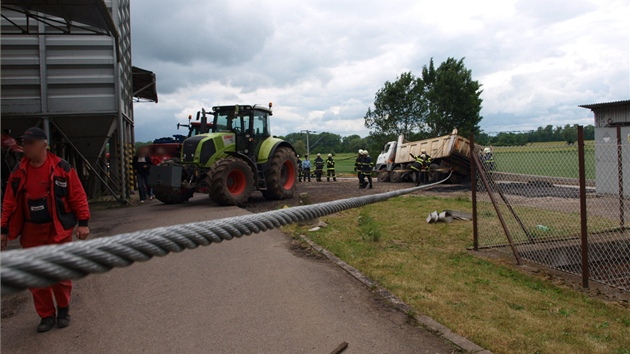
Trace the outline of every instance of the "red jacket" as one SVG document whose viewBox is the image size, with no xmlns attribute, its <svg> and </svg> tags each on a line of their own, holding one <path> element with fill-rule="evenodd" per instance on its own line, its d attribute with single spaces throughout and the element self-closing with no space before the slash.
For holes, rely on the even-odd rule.
<svg viewBox="0 0 630 354">
<path fill-rule="evenodd" d="M 48 157 L 51 163 L 50 205 L 56 233 L 53 241 L 59 241 L 67 237 L 78 222 L 79 226 L 87 226 L 90 214 L 86 195 L 75 169 L 66 161 L 48 151 Z M 1 222 L 2 234 L 8 234 L 9 239 L 14 239 L 21 235 L 25 220 L 24 215 L 24 205 L 25 199 L 23 193 L 26 180 L 26 174 L 28 159 L 24 158 L 17 169 L 10 175 L 3 202 Z"/>
</svg>

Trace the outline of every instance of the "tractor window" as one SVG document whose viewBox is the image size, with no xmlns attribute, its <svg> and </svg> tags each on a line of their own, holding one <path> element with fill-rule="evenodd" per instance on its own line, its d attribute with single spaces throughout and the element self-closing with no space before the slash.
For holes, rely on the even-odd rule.
<svg viewBox="0 0 630 354">
<path fill-rule="evenodd" d="M 270 135 L 268 125 L 268 116 L 267 114 L 263 112 L 255 111 L 254 114 L 254 125 L 253 123 L 254 134 L 257 136 L 264 136 L 266 137 Z"/>
<path fill-rule="evenodd" d="M 233 114 L 225 112 L 218 112 L 217 115 L 216 119 L 216 123 L 214 126 L 214 131 L 230 131 L 232 128 L 232 120 Z"/>
</svg>

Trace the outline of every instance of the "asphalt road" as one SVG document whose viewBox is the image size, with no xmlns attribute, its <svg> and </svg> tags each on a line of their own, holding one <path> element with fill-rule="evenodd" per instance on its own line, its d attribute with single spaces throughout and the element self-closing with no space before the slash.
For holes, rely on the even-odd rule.
<svg viewBox="0 0 630 354">
<path fill-rule="evenodd" d="M 72 322 L 70 327 L 39 334 L 34 331 L 39 320 L 29 299 L 10 317 L 2 320 L 1 353 L 141 353 L 329 353 L 344 341 L 350 344 L 344 353 L 451 353 L 456 349 L 450 342 L 425 330 L 408 324 L 406 316 L 390 308 L 355 279 L 328 261 L 302 256 L 290 249 L 290 239 L 280 231 L 273 230 L 264 233 L 166 256 L 99 275 L 94 275 L 75 282 L 71 307 Z M 207 197 L 197 196 L 187 204 L 169 207 L 154 200 L 142 206 L 94 210 L 92 224 L 93 238 L 167 225 L 247 214 L 245 210 L 233 207 L 223 208 L 209 205 Z"/>
</svg>

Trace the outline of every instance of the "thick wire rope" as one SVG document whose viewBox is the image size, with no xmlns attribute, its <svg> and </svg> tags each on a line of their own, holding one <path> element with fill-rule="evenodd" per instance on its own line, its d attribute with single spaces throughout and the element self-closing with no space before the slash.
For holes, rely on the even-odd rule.
<svg viewBox="0 0 630 354">
<path fill-rule="evenodd" d="M 301 222 L 382 201 L 432 187 L 447 181 L 450 175 L 445 180 L 422 186 L 311 205 L 301 206 L 242 216 L 156 228 L 78 242 L 2 252 L 0 258 L 1 295 L 10 294 L 29 288 L 49 286 L 63 280 L 82 278 L 93 273 L 104 273 L 116 267 L 126 267 L 138 261 L 146 261 L 155 256 L 164 256 L 172 252 L 180 252 L 186 249 L 191 249 L 265 231 L 294 223 Z"/>
</svg>

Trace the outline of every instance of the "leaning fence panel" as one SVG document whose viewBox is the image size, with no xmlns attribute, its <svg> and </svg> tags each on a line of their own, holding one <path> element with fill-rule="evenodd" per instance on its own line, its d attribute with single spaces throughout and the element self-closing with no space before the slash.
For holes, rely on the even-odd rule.
<svg viewBox="0 0 630 354">
<path fill-rule="evenodd" d="M 478 172 L 488 179 L 489 192 L 478 179 L 477 188 L 479 239 L 479 246 L 511 252 L 503 229 L 500 224 L 488 193 L 492 193 L 504 218 L 520 257 L 534 262 L 577 275 L 582 274 L 582 257 L 580 217 L 579 156 L 577 144 L 550 143 L 513 147 L 477 148 L 476 154 L 482 163 L 482 170 Z M 619 169 L 602 166 L 604 159 L 614 159 L 615 164 L 619 156 L 630 164 L 630 144 L 619 148 L 615 141 L 609 145 L 586 141 L 583 158 L 585 162 L 588 242 L 590 279 L 630 291 L 630 236 L 626 227 L 630 213 L 628 197 L 630 185 L 625 188 L 625 196 L 619 194 L 619 188 L 629 178 L 619 178 Z M 627 171 L 626 177 L 630 177 L 630 165 Z"/>
</svg>

